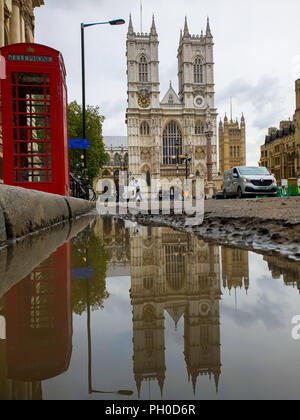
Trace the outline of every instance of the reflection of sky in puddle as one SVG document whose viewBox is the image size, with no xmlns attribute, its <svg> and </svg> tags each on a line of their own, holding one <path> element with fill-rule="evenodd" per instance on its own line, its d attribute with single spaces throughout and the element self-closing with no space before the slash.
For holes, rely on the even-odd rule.
<svg viewBox="0 0 300 420">
<path fill-rule="evenodd" d="M 284 283 L 279 267 L 285 267 L 285 262 L 250 252 L 226 249 L 211 245 L 171 230 L 141 228 L 137 233 L 131 226 L 127 245 L 121 241 L 109 242 L 110 258 L 108 273 L 124 272 L 122 276 L 106 277 L 106 289 L 110 296 L 103 301 L 104 307 L 91 312 L 92 371 L 91 376 L 93 389 L 102 391 L 131 390 L 135 392 L 130 398 L 113 394 L 88 394 L 88 341 L 87 314 L 84 310 L 81 316 L 73 314 L 72 356 L 68 369 L 58 376 L 42 382 L 43 399 L 97 399 L 130 400 L 139 398 L 134 370 L 147 375 L 147 356 L 140 353 L 142 345 L 138 336 L 140 328 L 160 331 L 154 337 L 155 347 L 160 349 L 154 358 L 158 367 L 166 369 L 163 390 L 163 399 L 169 400 L 202 399 L 283 399 L 298 398 L 300 346 L 300 341 L 294 341 L 291 336 L 292 318 L 300 312 L 300 298 L 298 289 Z M 154 283 L 161 280 L 164 287 L 170 275 L 176 276 L 172 262 L 180 263 L 186 259 L 190 262 L 187 277 L 198 270 L 202 280 L 211 275 L 222 293 L 220 302 L 212 288 L 202 294 L 198 291 L 190 292 L 168 288 L 159 294 L 143 289 L 143 285 L 150 285 L 147 264 L 152 267 Z M 202 342 L 197 338 L 198 330 L 191 327 L 201 318 L 180 314 L 192 312 L 192 306 L 198 308 L 199 301 L 211 299 L 220 307 L 216 317 L 202 320 L 200 324 L 208 327 L 210 336 L 220 326 L 220 340 L 209 347 L 206 361 L 200 355 Z M 215 363 L 221 363 L 218 395 L 213 375 L 198 375 L 194 396 L 192 380 L 188 375 L 187 360 L 192 361 L 198 370 L 207 371 Z M 157 379 L 150 381 L 142 380 L 140 392 L 141 399 L 161 400 L 161 392 Z M 158 315 L 154 325 L 151 314 L 139 319 L 143 306 L 154 305 L 159 314 L 159 306 L 165 319 L 161 324 Z M 297 279 L 300 270 L 296 263 L 288 270 L 287 262 L 285 280 Z M 130 253 L 114 253 L 114 247 L 130 246 Z M 249 289 L 245 288 L 245 279 L 240 278 L 249 274 Z M 124 268 L 130 265 L 131 277 Z M 220 356 L 211 354 L 220 348 Z M 165 258 L 159 265 L 163 250 Z M 272 269 L 278 275 L 272 275 L 268 263 Z M 151 263 L 151 251 L 155 258 Z M 208 264 L 212 257 L 214 263 Z M 187 331 L 193 331 L 190 337 Z"/>
</svg>

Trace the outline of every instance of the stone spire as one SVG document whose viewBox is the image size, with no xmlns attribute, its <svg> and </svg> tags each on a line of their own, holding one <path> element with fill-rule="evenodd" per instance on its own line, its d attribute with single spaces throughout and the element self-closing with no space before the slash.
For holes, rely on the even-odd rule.
<svg viewBox="0 0 300 420">
<path fill-rule="evenodd" d="M 131 14 L 130 13 L 129 20 L 128 34 L 129 35 L 127 36 L 132 35 L 134 34 L 132 20 Z"/>
<path fill-rule="evenodd" d="M 180 29 L 180 39 L 179 43 L 183 42 L 182 41 L 183 36 L 182 31 L 182 29 Z"/>
<path fill-rule="evenodd" d="M 216 392 L 218 395 L 219 389 L 219 382 L 220 374 L 221 373 L 218 372 L 214 373 L 214 377 L 216 388 Z"/>
<path fill-rule="evenodd" d="M 242 112 L 241 123 L 241 127 L 245 127 L 245 118 L 243 113 Z"/>
<path fill-rule="evenodd" d="M 207 24 L 206 33 L 206 37 L 212 38 L 212 35 L 210 27 L 209 17 L 207 17 Z"/>
<path fill-rule="evenodd" d="M 152 36 L 157 36 L 156 26 L 155 24 L 154 13 L 153 15 L 152 22 L 151 31 L 152 32 L 150 32 Z"/>
<path fill-rule="evenodd" d="M 183 37 L 186 38 L 186 37 L 190 37 L 189 28 L 188 30 L 187 16 L 185 16 L 185 20 L 184 31 Z"/>
</svg>

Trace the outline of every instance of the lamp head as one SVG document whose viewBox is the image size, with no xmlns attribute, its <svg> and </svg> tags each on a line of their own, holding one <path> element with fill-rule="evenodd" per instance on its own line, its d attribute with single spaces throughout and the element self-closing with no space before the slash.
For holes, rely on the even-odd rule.
<svg viewBox="0 0 300 420">
<path fill-rule="evenodd" d="M 109 21 L 109 24 L 112 25 L 120 25 L 125 24 L 125 20 L 123 19 L 115 19 L 117 20 L 113 20 Z"/>
</svg>

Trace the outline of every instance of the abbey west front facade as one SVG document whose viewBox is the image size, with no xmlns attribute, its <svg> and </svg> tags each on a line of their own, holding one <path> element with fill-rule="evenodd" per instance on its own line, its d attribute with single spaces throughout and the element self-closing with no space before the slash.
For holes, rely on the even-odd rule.
<svg viewBox="0 0 300 420">
<path fill-rule="evenodd" d="M 182 184 L 186 177 L 194 180 L 200 177 L 205 179 L 205 192 L 209 197 L 216 191 L 217 167 L 217 144 L 216 127 L 217 111 L 214 104 L 214 83 L 213 38 L 208 20 L 205 35 L 190 35 L 186 18 L 183 32 L 181 30 L 178 52 L 178 78 L 179 94 L 174 91 L 172 83 L 161 101 L 160 96 L 159 63 L 158 45 L 159 45 L 154 16 L 151 29 L 149 34 L 134 32 L 131 15 L 127 37 L 128 107 L 126 115 L 126 121 L 128 129 L 129 178 L 143 178 L 149 187 L 152 180 L 160 180 L 163 188 L 164 180 L 170 185 L 174 179 L 179 178 Z"/>
</svg>

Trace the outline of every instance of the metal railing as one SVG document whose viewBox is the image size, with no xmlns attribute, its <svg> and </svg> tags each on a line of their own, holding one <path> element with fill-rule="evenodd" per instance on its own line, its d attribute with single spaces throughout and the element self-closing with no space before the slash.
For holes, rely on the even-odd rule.
<svg viewBox="0 0 300 420">
<path fill-rule="evenodd" d="M 94 190 L 87 180 L 77 177 L 74 173 L 70 173 L 70 186 L 71 196 L 77 198 L 83 199 L 91 201 L 95 201 L 96 199 L 96 195 Z"/>
</svg>

